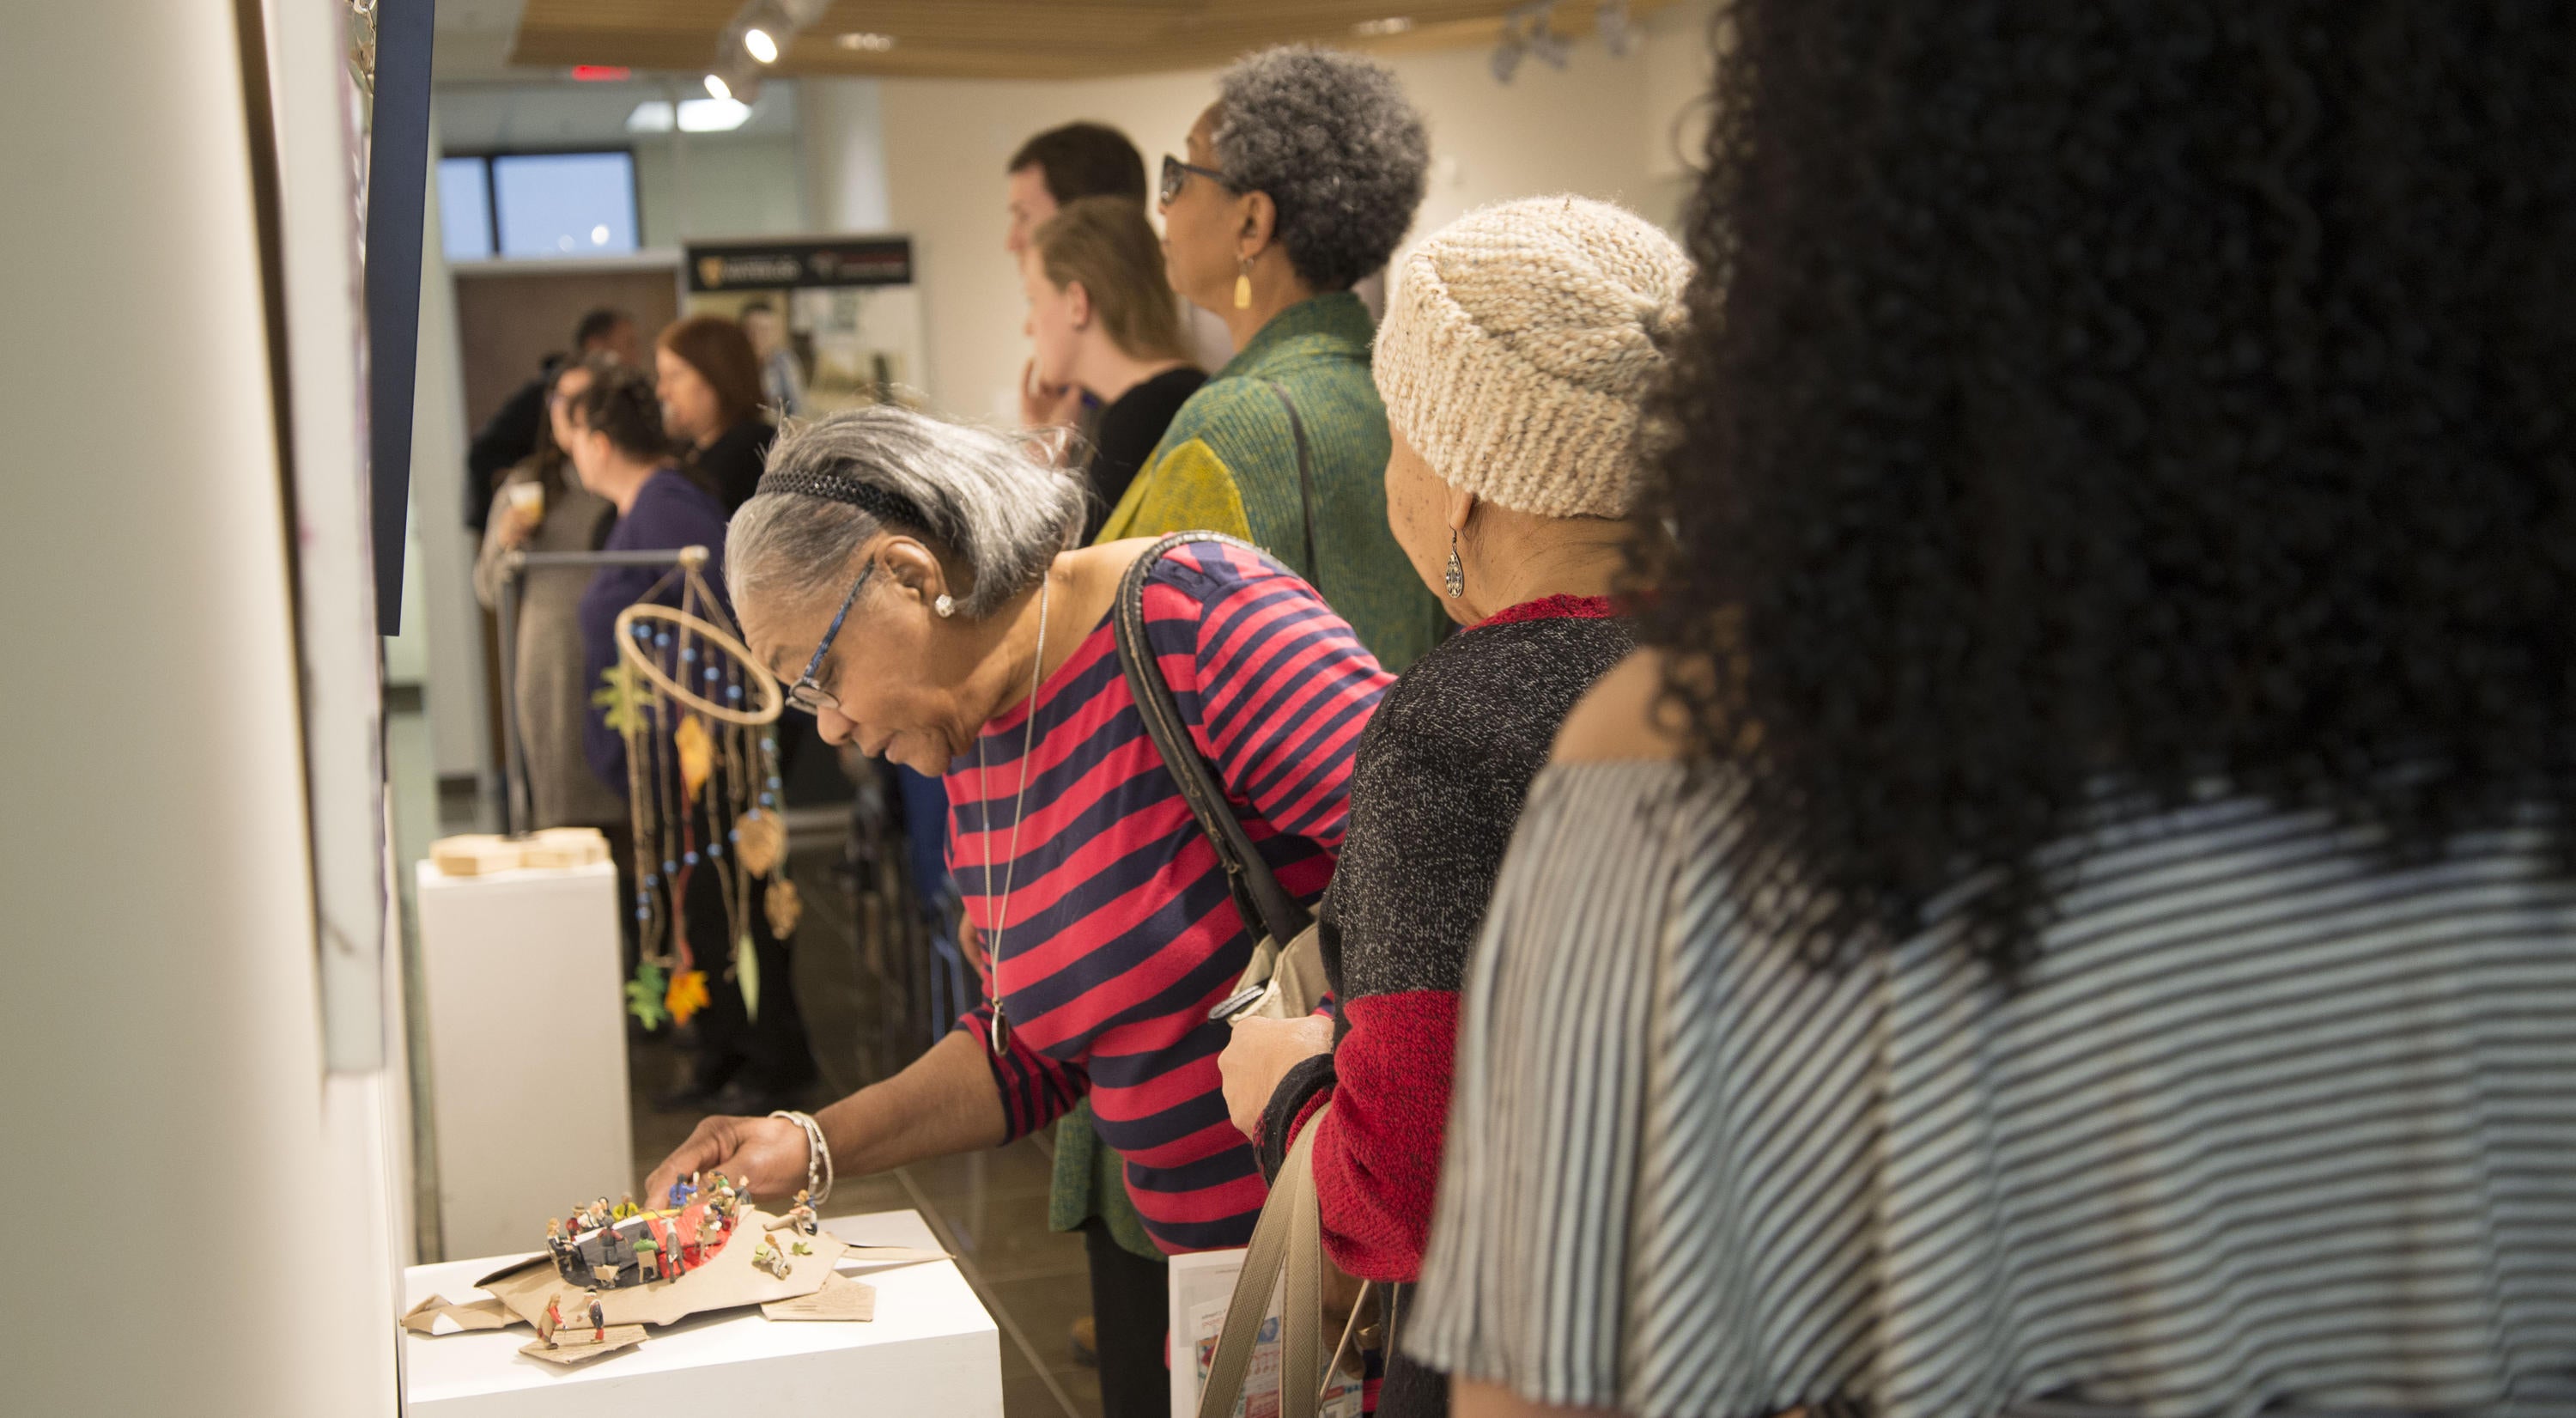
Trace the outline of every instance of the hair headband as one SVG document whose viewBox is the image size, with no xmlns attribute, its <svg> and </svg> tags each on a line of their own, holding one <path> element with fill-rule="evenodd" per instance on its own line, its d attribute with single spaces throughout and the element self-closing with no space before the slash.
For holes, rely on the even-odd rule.
<svg viewBox="0 0 2576 1418">
<path fill-rule="evenodd" d="M 801 470 L 774 470 L 764 473 L 757 485 L 756 494 L 782 493 L 812 497 L 854 506 L 885 522 L 900 523 L 920 531 L 936 531 L 934 526 L 911 500 L 902 494 L 839 474 Z"/>
</svg>

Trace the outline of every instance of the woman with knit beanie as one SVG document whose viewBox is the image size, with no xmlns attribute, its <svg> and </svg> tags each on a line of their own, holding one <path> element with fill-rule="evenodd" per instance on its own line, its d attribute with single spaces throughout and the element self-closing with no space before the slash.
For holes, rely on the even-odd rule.
<svg viewBox="0 0 2576 1418">
<path fill-rule="evenodd" d="M 1241 1021 L 1220 1061 L 1230 1115 L 1256 1142 L 1271 1176 L 1308 1120 L 1329 1099 L 1311 1155 L 1326 1253 L 1347 1273 L 1387 1284 L 1395 1330 L 1429 1232 L 1450 1090 L 1459 982 L 1529 786 L 1575 701 L 1632 646 L 1608 599 L 1638 481 L 1636 424 L 1691 269 L 1673 240 L 1629 211 L 1587 199 L 1551 196 L 1473 212 L 1423 242 L 1402 265 L 1375 348 L 1374 377 L 1387 409 L 1393 449 L 1385 474 L 1390 524 L 1416 571 L 1464 630 L 1435 647 L 1387 691 L 1356 752 L 1344 849 L 1318 919 L 1336 1019 Z M 1446 1381 L 1398 1357 L 1374 1399 L 1378 1414 L 1406 1418 L 1446 1411 Z"/>
</svg>

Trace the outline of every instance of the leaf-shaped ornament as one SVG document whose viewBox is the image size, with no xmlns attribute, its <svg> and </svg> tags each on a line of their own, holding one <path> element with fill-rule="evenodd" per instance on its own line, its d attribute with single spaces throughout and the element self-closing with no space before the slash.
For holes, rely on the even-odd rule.
<svg viewBox="0 0 2576 1418">
<path fill-rule="evenodd" d="M 771 880 L 764 896 L 765 913 L 774 935 L 783 941 L 792 936 L 802 912 L 801 897 L 793 883 L 783 874 Z"/>
<path fill-rule="evenodd" d="M 667 987 L 662 968 L 648 959 L 639 963 L 634 977 L 625 986 L 628 1011 L 648 1030 L 655 1030 L 669 1016 L 663 998 Z"/>
<path fill-rule="evenodd" d="M 786 832 L 780 815 L 754 807 L 741 815 L 734 824 L 736 858 L 744 870 L 754 876 L 767 876 L 783 856 Z"/>
<path fill-rule="evenodd" d="M 647 696 L 640 679 L 629 665 L 620 660 L 601 672 L 601 685 L 589 696 L 592 705 L 603 710 L 606 727 L 622 735 L 643 730 L 642 706 Z"/>
<path fill-rule="evenodd" d="M 709 992 L 704 972 L 690 968 L 672 976 L 664 1002 L 674 1023 L 685 1024 L 709 1003 Z"/>
<path fill-rule="evenodd" d="M 710 776 L 713 768 L 715 745 L 703 719 L 694 713 L 683 718 L 673 737 L 685 800 L 693 804 Z"/>
</svg>

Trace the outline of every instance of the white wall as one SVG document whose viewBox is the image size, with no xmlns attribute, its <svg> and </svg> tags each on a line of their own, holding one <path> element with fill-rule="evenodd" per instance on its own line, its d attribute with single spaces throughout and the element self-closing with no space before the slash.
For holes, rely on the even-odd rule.
<svg viewBox="0 0 2576 1418">
<path fill-rule="evenodd" d="M 803 147 L 806 206 L 817 233 L 862 233 L 889 230 L 890 222 L 880 91 L 878 80 L 808 78 L 798 82 L 797 126 Z"/>
<path fill-rule="evenodd" d="M 792 136 L 682 135 L 677 137 L 637 138 L 633 146 L 644 247 L 672 249 L 691 239 L 802 233 L 809 229 L 804 196 L 805 169 L 797 140 Z"/>
<path fill-rule="evenodd" d="M 422 300 L 416 358 L 411 480 L 411 514 L 406 545 L 417 556 L 405 565 L 405 634 L 417 634 L 426 652 L 425 706 L 432 731 L 433 760 L 439 776 L 477 777 L 491 768 L 483 681 L 482 614 L 471 588 L 471 569 L 478 547 L 456 512 L 462 505 L 467 440 L 453 282 L 440 249 L 437 184 L 428 185 L 422 272 Z"/>
<path fill-rule="evenodd" d="M 14 431 L 0 496 L 0 591 L 13 613 L 0 766 L 13 810 L 0 828 L 0 901 L 8 902 L 11 1022 L 0 1034 L 0 1118 L 15 1194 L 0 1323 L 10 1413 L 314 1417 L 394 1413 L 389 1239 L 353 1191 L 342 1087 L 324 1075 L 285 523 L 234 6 L 96 0 L 14 8 L 0 58 L 0 191 L 43 197 L 0 204 L 0 309 L 42 338 L 0 348 L 0 415 Z M 336 9 L 304 3 L 270 13 L 303 31 L 276 52 L 337 81 Z M 352 325 L 343 306 L 338 355 L 350 358 Z"/>
<path fill-rule="evenodd" d="M 887 79 L 875 81 L 891 225 L 915 237 L 929 345 L 925 386 L 936 405 L 972 417 L 1007 409 L 1025 355 L 1019 287 L 1002 251 L 1005 162 L 1022 140 L 1047 127 L 1081 118 L 1111 123 L 1131 135 L 1152 173 L 1163 153 L 1180 151 L 1190 124 L 1215 94 L 1213 70 L 1072 82 Z M 1622 202 L 1661 222 L 1673 219 L 1688 175 L 1666 155 L 1676 110 L 1694 96 L 1689 78 L 1703 40 L 1703 7 L 1693 5 L 1659 14 L 1639 52 L 1614 60 L 1594 41 L 1582 41 L 1563 72 L 1527 61 L 1510 86 L 1494 82 L 1483 48 L 1394 55 L 1388 60 L 1430 127 L 1435 167 L 1412 233 L 1424 235 L 1478 205 L 1524 195 L 1571 192 Z M 808 181 L 816 166 L 858 161 L 830 155 L 843 134 L 864 148 L 857 124 L 807 109 Z"/>
</svg>

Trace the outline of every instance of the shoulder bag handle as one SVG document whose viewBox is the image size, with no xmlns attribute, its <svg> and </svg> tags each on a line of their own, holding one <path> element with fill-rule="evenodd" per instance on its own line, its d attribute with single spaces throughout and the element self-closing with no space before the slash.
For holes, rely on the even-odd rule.
<svg viewBox="0 0 2576 1418">
<path fill-rule="evenodd" d="M 1319 1201 L 1312 1179 L 1312 1149 L 1332 1105 L 1328 1102 L 1312 1116 L 1291 1147 L 1257 1221 L 1240 1269 L 1198 1402 L 1197 1418 L 1229 1418 L 1239 1401 L 1272 1294 L 1281 1291 L 1280 1418 L 1315 1418 L 1323 1391 L 1343 1356 L 1339 1347 L 1326 1367 L 1320 1342 L 1324 1326 Z M 1364 1287 L 1342 1337 L 1346 1348 L 1368 1296 Z"/>
<path fill-rule="evenodd" d="M 1225 869 L 1228 886 L 1245 923 L 1269 938 L 1261 944 L 1272 958 L 1310 924 L 1311 914 L 1278 883 L 1232 810 L 1220 783 L 1190 737 L 1146 635 L 1143 592 L 1152 569 L 1171 550 L 1186 544 L 1216 542 L 1258 552 L 1247 543 L 1219 533 L 1198 531 L 1167 534 L 1141 555 L 1122 577 L 1115 609 L 1114 629 L 1123 671 L 1144 726 Z"/>
</svg>

